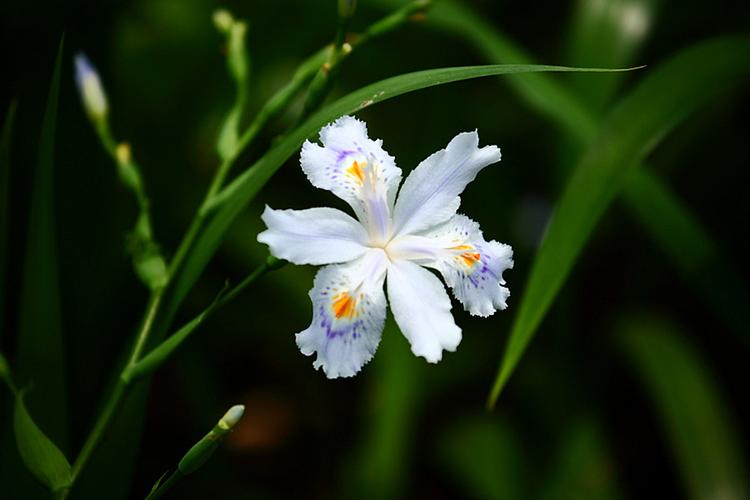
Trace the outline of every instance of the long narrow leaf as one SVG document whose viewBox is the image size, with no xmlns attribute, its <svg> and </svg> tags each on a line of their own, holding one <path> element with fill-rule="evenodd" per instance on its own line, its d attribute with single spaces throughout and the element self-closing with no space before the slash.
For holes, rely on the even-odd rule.
<svg viewBox="0 0 750 500">
<path fill-rule="evenodd" d="M 669 261 L 704 298 L 722 320 L 739 335 L 749 341 L 747 325 L 750 321 L 750 297 L 738 279 L 733 265 L 714 242 L 714 238 L 703 229 L 689 210 L 647 166 L 642 165 L 635 168 L 623 188 L 623 199 L 640 223 L 669 257 Z M 533 108 L 556 123 L 581 145 L 587 145 L 596 136 L 599 119 L 584 104 L 585 95 L 577 96 L 547 74 L 525 74 L 508 77 L 509 84 Z M 530 56 L 484 18 L 476 14 L 467 5 L 449 0 L 443 0 L 436 4 L 430 13 L 428 25 L 463 38 L 492 63 L 532 63 Z M 616 56 L 608 52 L 608 61 L 601 52 L 597 59 L 613 66 L 628 64 L 627 55 L 634 50 L 633 46 Z M 640 14 L 654 15 L 658 2 L 654 0 L 642 0 L 643 5 L 636 3 L 633 8 L 646 10 Z M 609 84 L 605 81 L 618 75 L 602 75 L 602 77 L 587 79 L 587 88 Z M 394 0 L 378 0 L 382 4 L 390 7 Z M 625 33 L 621 26 L 620 38 L 635 35 Z M 630 39 L 626 43 L 635 44 L 637 40 Z M 704 271 L 710 265 L 714 272 Z"/>
<path fill-rule="evenodd" d="M 356 112 L 378 103 L 409 92 L 452 82 L 490 76 L 520 74 L 538 72 L 610 72 L 614 70 L 573 68 L 539 65 L 489 65 L 481 66 L 446 68 L 422 71 L 394 77 L 372 84 L 343 97 L 310 117 L 279 144 L 237 178 L 218 196 L 209 220 L 185 260 L 183 267 L 176 272 L 173 294 L 167 307 L 167 317 L 173 313 L 218 247 L 228 227 L 241 211 L 289 157 L 297 151 L 304 140 L 311 136 L 327 123 L 342 115 Z"/>
<path fill-rule="evenodd" d="M 686 335 L 667 323 L 651 318 L 630 318 L 621 325 L 618 340 L 627 359 L 632 365 L 639 380 L 650 395 L 661 425 L 669 440 L 688 497 L 697 500 L 720 498 L 748 498 L 749 491 L 747 469 L 738 445 L 742 440 L 733 426 L 726 407 L 720 396 L 721 391 L 697 350 L 685 340 Z"/>
<path fill-rule="evenodd" d="M 738 335 L 750 340 L 746 326 L 750 321 L 750 297 L 738 279 L 733 265 L 715 243 L 715 239 L 702 228 L 690 211 L 647 166 L 639 165 L 630 175 L 623 189 L 623 200 L 639 222 L 669 257 L 669 262 L 676 267 L 713 308 L 717 315 Z M 583 91 L 579 97 L 546 74 L 513 75 L 509 80 L 511 85 L 532 107 L 558 124 L 580 145 L 587 145 L 597 134 L 599 118 L 583 104 L 589 95 Z M 531 63 L 531 57 L 484 19 L 474 13 L 465 5 L 449 0 L 444 0 L 436 4 L 430 15 L 430 25 L 454 34 L 468 41 L 492 63 Z M 630 44 L 622 53 L 582 48 L 573 51 L 576 57 L 583 57 L 584 50 L 597 50 L 595 58 L 603 64 L 615 66 L 628 64 L 637 36 L 628 32 L 620 25 L 619 38 L 606 35 L 611 43 Z M 618 0 L 609 0 L 621 9 L 636 9 L 636 15 L 650 16 L 655 15 L 657 0 L 644 0 L 626 6 Z M 590 91 L 598 85 L 609 86 L 617 75 L 602 75 L 602 78 L 586 78 L 586 90 Z M 603 99 L 610 90 L 595 93 Z M 714 272 L 703 272 L 710 265 Z M 593 1 L 582 0 L 587 6 Z M 379 0 L 388 3 L 392 0 Z"/>
<path fill-rule="evenodd" d="M 750 48 L 750 37 L 725 37 L 704 42 L 683 51 L 656 69 L 615 109 L 606 121 L 602 131 L 575 170 L 559 202 L 533 267 L 490 397 L 489 403 L 492 407 L 568 275 L 574 263 L 599 219 L 624 183 L 630 170 L 639 164 L 667 133 L 698 107 L 716 97 L 750 71 L 750 59 L 743 56 Z"/>
<path fill-rule="evenodd" d="M 37 479 L 54 492 L 68 487 L 71 482 L 71 468 L 69 463 L 57 446 L 42 432 L 28 413 L 23 400 L 23 395 L 20 391 L 16 396 L 14 415 L 14 431 L 19 452 L 24 463 Z"/>
<path fill-rule="evenodd" d="M 27 403 L 31 413 L 37 416 L 38 423 L 61 448 L 65 449 L 67 441 L 67 418 L 63 353 L 54 214 L 54 150 L 59 88 L 63 45 L 61 40 L 59 47 L 42 126 L 30 210 L 21 296 L 20 300 L 19 331 L 16 360 L 18 383 L 22 385 L 33 381 L 34 390 L 28 395 Z"/>
<path fill-rule="evenodd" d="M 16 103 L 14 100 L 9 107 L 3 122 L 2 134 L 0 136 L 0 318 L 4 318 L 5 294 L 5 272 L 8 246 L 9 196 L 11 142 L 14 125 L 16 109 Z M 0 320 L 0 340 L 2 337 L 2 333 L 3 322 Z"/>
</svg>

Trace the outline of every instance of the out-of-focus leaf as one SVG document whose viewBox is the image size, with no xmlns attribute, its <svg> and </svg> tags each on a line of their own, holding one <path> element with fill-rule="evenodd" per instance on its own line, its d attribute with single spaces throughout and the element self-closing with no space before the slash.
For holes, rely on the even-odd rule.
<svg viewBox="0 0 750 500">
<path fill-rule="evenodd" d="M 616 61 L 620 64 L 630 61 L 647 36 L 654 21 L 660 1 L 656 0 L 578 0 L 569 30 L 568 51 L 567 61 L 577 65 L 608 65 Z M 585 96 L 585 101 L 592 109 L 601 110 L 609 101 L 622 79 L 611 75 L 595 82 L 571 76 L 570 82 L 578 95 Z"/>
<path fill-rule="evenodd" d="M 647 231 L 668 255 L 669 259 L 713 308 L 719 318 L 746 340 L 750 340 L 746 326 L 750 321 L 750 297 L 738 279 L 734 267 L 716 244 L 715 239 L 702 228 L 690 211 L 647 166 L 639 165 L 629 177 L 623 189 L 623 200 Z M 530 106 L 559 125 L 580 145 L 587 145 L 596 135 L 600 119 L 583 104 L 589 96 L 583 91 L 579 97 L 546 74 L 509 75 L 508 82 Z M 532 63 L 530 56 L 492 25 L 464 4 L 448 0 L 441 0 L 430 12 L 428 25 L 458 36 L 470 43 L 492 63 Z M 628 53 L 597 52 L 601 65 L 614 67 L 629 64 Z M 587 79 L 587 86 L 608 85 L 609 78 L 616 78 L 615 74 Z M 653 13 L 660 2 L 656 0 L 641 0 L 649 5 L 644 7 Z M 716 271 L 712 272 L 698 272 L 710 265 Z M 390 5 L 394 0 L 379 0 L 381 4 Z M 665 208 L 658 212 L 646 208 Z"/>
<path fill-rule="evenodd" d="M 16 109 L 16 102 L 14 101 L 10 106 L 3 121 L 3 125 L 2 132 L 0 136 L 0 318 L 4 318 L 5 292 L 5 270 L 8 246 L 9 196 L 11 142 L 14 124 Z M 2 335 L 3 322 L 0 321 L 0 339 Z"/>
<path fill-rule="evenodd" d="M 532 269 L 489 400 L 489 405 L 494 406 L 496 400 L 561 287 L 599 219 L 625 182 L 630 171 L 639 164 L 667 133 L 698 107 L 719 95 L 750 71 L 750 59 L 743 56 L 750 48 L 750 37 L 724 37 L 703 42 L 682 51 L 650 73 L 614 110 L 605 121 L 601 132 L 575 169 L 558 204 Z"/>
<path fill-rule="evenodd" d="M 521 447 L 508 423 L 503 419 L 485 417 L 473 419 L 458 423 L 441 436 L 438 446 L 439 457 L 448 475 L 453 476 L 470 498 L 502 500 L 531 497 L 527 488 L 530 482 L 525 480 L 525 465 Z"/>
<path fill-rule="evenodd" d="M 373 397 L 369 404 L 369 424 L 361 427 L 366 430 L 362 445 L 352 460 L 348 461 L 344 485 L 350 497 L 370 499 L 397 498 L 404 496 L 409 475 L 408 465 L 414 442 L 414 435 L 420 402 L 420 366 L 415 362 L 405 339 L 400 333 L 391 317 L 387 322 L 378 354 L 373 362 Z"/>
<path fill-rule="evenodd" d="M 719 387 L 696 348 L 685 339 L 685 334 L 666 322 L 651 318 L 628 318 L 621 326 L 618 339 L 628 360 L 632 365 L 638 378 L 650 395 L 662 427 L 668 438 L 688 497 L 697 500 L 722 498 L 733 499 L 748 498 L 747 469 L 738 445 L 742 441 L 732 424 Z"/>
<path fill-rule="evenodd" d="M 54 215 L 54 148 L 63 42 L 59 46 L 49 92 L 38 149 L 37 161 L 31 201 L 20 304 L 18 339 L 16 358 L 16 375 L 19 386 L 33 381 L 34 390 L 27 398 L 28 407 L 52 439 L 64 449 L 67 443 L 67 413 L 60 305 Z"/>
<path fill-rule="evenodd" d="M 562 442 L 549 473 L 542 485 L 542 490 L 539 496 L 542 500 L 562 500 L 574 498 L 581 500 L 615 500 L 622 497 L 615 480 L 615 466 L 609 453 L 601 430 L 593 421 L 585 420 L 577 423 L 562 435 Z"/>
<path fill-rule="evenodd" d="M 16 396 L 13 424 L 17 444 L 20 455 L 29 470 L 46 486 L 53 492 L 67 488 L 71 482 L 71 467 L 64 455 L 59 449 L 36 425 L 26 409 L 23 399 L 23 395 L 20 391 Z"/>
<path fill-rule="evenodd" d="M 314 114 L 251 167 L 241 174 L 218 195 L 214 204 L 207 208 L 208 218 L 195 242 L 188 248 L 180 269 L 173 270 L 173 287 L 166 299 L 165 316 L 169 319 L 217 249 L 230 225 L 241 211 L 290 156 L 297 152 L 303 141 L 314 134 L 324 125 L 344 114 L 354 113 L 375 104 L 409 92 L 452 82 L 488 76 L 507 75 L 550 71 L 569 72 L 575 71 L 608 72 L 617 70 L 588 69 L 538 65 L 487 65 L 480 66 L 445 68 L 415 72 L 394 77 L 369 85 L 342 98 Z"/>
</svg>

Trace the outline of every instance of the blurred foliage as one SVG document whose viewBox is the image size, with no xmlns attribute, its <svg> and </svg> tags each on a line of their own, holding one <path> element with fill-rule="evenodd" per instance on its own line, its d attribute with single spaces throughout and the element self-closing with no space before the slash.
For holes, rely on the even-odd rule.
<svg viewBox="0 0 750 500">
<path fill-rule="evenodd" d="M 485 321 L 453 309 L 465 336 L 459 349 L 434 366 L 414 357 L 390 318 L 377 357 L 354 379 L 327 381 L 296 348 L 292 334 L 307 326 L 313 269 L 288 266 L 260 279 L 233 303 L 207 318 L 150 382 L 138 385 L 71 498 L 144 498 L 154 483 L 232 402 L 245 404 L 246 415 L 209 463 L 174 487 L 174 498 L 670 498 L 747 498 L 746 461 L 750 407 L 747 396 L 748 241 L 746 227 L 749 145 L 743 123 L 749 104 L 746 79 L 732 72 L 747 60 L 739 44 L 704 53 L 627 114 L 634 135 L 647 132 L 646 119 L 667 103 L 674 122 L 700 101 L 708 101 L 667 136 L 654 134 L 641 157 L 615 147 L 624 140 L 612 125 L 613 116 L 678 53 L 718 36 L 749 33 L 750 6 L 745 3 L 647 0 L 583 0 L 526 5 L 512 2 L 437 0 L 427 15 L 356 50 L 342 63 L 327 103 L 370 83 L 407 72 L 440 67 L 529 62 L 608 67 L 647 64 L 645 71 L 615 75 L 520 75 L 455 83 L 404 95 L 358 113 L 406 172 L 460 131 L 478 128 L 484 141 L 503 148 L 502 164 L 485 172 L 463 195 L 463 209 L 481 222 L 485 235 L 514 245 L 517 266 L 506 276 L 512 292 L 509 309 Z M 126 242 L 139 210 L 91 130 L 75 92 L 70 62 L 74 53 L 84 49 L 100 71 L 109 95 L 112 133 L 129 143 L 138 162 L 160 248 L 169 259 L 198 207 L 220 160 L 215 138 L 235 122 L 247 127 L 268 99 L 288 82 L 301 62 L 335 39 L 337 2 L 172 0 L 4 2 L 0 8 L 2 52 L 7 61 L 0 96 L 0 120 L 11 147 L 0 149 L 0 285 L 0 346 L 21 385 L 33 380 L 27 398 L 30 416 L 69 458 L 80 448 L 146 304 L 146 291 L 132 272 Z M 576 266 L 560 289 L 492 414 L 483 405 L 543 238 L 549 247 L 548 223 L 566 188 L 576 165 L 596 162 L 591 150 L 629 164 L 633 174 L 621 178 L 624 206 L 614 203 L 590 229 Z M 231 226 L 226 240 L 175 314 L 174 326 L 187 324 L 209 305 L 227 281 L 237 283 L 265 259 L 265 248 L 256 242 L 263 205 L 303 208 L 338 203 L 330 194 L 311 188 L 292 156 Z M 0 390 L 0 485 L 3 498 L 48 498 L 22 468 L 12 431 L 14 395 Z M 212 12 L 223 6 L 248 23 L 244 36 L 252 71 L 242 75 L 245 95 L 226 71 L 226 52 L 241 54 L 212 24 Z M 232 172 L 252 164 L 299 122 L 305 97 L 301 94 L 284 113 L 272 117 Z M 347 29 L 356 34 L 404 3 L 396 0 L 360 0 Z M 48 340 L 33 341 L 33 355 L 66 356 L 30 374 L 23 339 L 31 326 Z M 49 88 L 61 33 L 66 33 L 57 112 Z M 575 216 L 563 233 L 586 230 Z M 581 194 L 593 185 L 579 177 Z"/>
</svg>

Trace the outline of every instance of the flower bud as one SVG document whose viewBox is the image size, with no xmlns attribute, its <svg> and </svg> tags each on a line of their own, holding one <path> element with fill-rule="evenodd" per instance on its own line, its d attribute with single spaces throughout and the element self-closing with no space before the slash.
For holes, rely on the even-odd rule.
<svg viewBox="0 0 750 500">
<path fill-rule="evenodd" d="M 227 10 L 222 8 L 223 9 L 217 9 L 213 14 L 213 21 L 215 26 L 220 32 L 224 33 L 228 33 L 232 27 L 235 21 L 231 13 Z"/>
<path fill-rule="evenodd" d="M 75 58 L 76 83 L 85 109 L 90 119 L 96 122 L 103 122 L 106 118 L 108 111 L 108 105 L 105 93 L 98 75 L 95 69 L 84 54 L 80 53 Z"/>
<path fill-rule="evenodd" d="M 227 430 L 231 430 L 238 422 L 244 414 L 245 409 L 244 405 L 235 405 L 229 409 L 221 419 L 218 424 L 222 428 Z"/>
<path fill-rule="evenodd" d="M 203 465 L 210 457 L 224 438 L 238 422 L 244 414 L 245 405 L 235 405 L 229 409 L 212 430 L 192 447 L 183 457 L 178 464 L 178 469 L 181 474 L 186 475 L 192 473 Z"/>
</svg>

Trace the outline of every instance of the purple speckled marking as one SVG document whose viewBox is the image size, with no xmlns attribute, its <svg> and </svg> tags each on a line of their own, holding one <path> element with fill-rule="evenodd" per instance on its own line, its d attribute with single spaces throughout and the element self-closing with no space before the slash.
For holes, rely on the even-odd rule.
<svg viewBox="0 0 750 500">
<path fill-rule="evenodd" d="M 351 323 L 348 322 L 338 328 L 334 327 L 334 320 L 326 313 L 324 305 L 320 305 L 318 311 L 321 318 L 320 327 L 326 330 L 326 338 L 329 341 L 337 337 L 343 337 L 350 333 L 351 333 L 351 337 L 355 339 L 361 336 L 360 330 L 365 323 L 361 319 Z"/>
<path fill-rule="evenodd" d="M 341 150 L 343 151 L 338 151 L 336 162 L 339 163 L 343 160 L 348 156 L 356 152 L 352 150 Z"/>
</svg>

